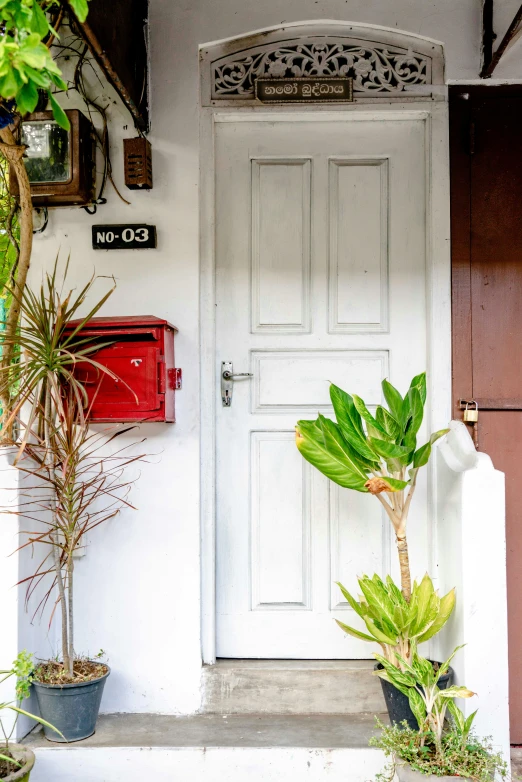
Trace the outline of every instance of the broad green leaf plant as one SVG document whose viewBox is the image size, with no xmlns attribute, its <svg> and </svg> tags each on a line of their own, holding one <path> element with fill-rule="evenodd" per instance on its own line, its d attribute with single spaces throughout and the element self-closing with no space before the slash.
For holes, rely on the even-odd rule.
<svg viewBox="0 0 522 782">
<path fill-rule="evenodd" d="M 69 129 L 69 122 L 63 110 L 55 98 L 52 91 L 55 87 L 61 90 L 66 90 L 67 86 L 62 77 L 60 69 L 54 60 L 45 40 L 55 34 L 50 21 L 49 12 L 63 4 L 58 0 L 0 0 L 0 10 L 3 32 L 0 38 L 0 96 L 7 102 L 13 101 L 21 115 L 35 110 L 39 99 L 39 90 L 45 90 L 48 94 L 55 119 L 64 128 Z M 69 4 L 79 21 L 85 21 L 88 11 L 88 0 L 69 0 Z"/>
<path fill-rule="evenodd" d="M 433 443 L 449 431 L 445 429 L 432 434 L 428 442 L 418 447 L 417 436 L 423 420 L 426 397 L 426 373 L 414 377 L 404 398 L 388 380 L 382 380 L 382 390 L 388 407 L 377 406 L 374 416 L 360 396 L 345 392 L 334 384 L 330 384 L 330 394 L 336 417 L 336 422 L 320 414 L 316 421 L 300 420 L 296 427 L 296 444 L 302 456 L 331 480 L 342 487 L 375 495 L 387 513 L 395 532 L 400 565 L 402 593 L 406 602 L 410 601 L 412 589 L 407 540 L 406 524 L 420 469 L 428 463 Z"/>
<path fill-rule="evenodd" d="M 81 23 L 86 19 L 88 11 L 88 0 L 0 0 L 0 151 L 11 167 L 18 184 L 20 241 L 13 288 L 13 299 L 10 304 L 5 330 L 9 344 L 4 344 L 1 359 L 2 368 L 9 367 L 13 361 L 14 351 L 12 345 L 20 317 L 20 302 L 26 282 L 31 259 L 33 235 L 33 215 L 30 183 L 23 159 L 26 147 L 18 142 L 11 128 L 16 122 L 16 113 L 22 117 L 28 112 L 34 111 L 38 103 L 40 92 L 47 93 L 55 119 L 65 129 L 69 128 L 68 118 L 56 99 L 54 89 L 65 90 L 67 86 L 58 67 L 51 54 L 50 47 L 57 34 L 50 21 L 52 13 L 68 7 Z M 10 414 L 10 395 L 6 392 L 0 394 L 0 402 L 5 420 Z M 11 433 L 9 427 L 4 425 L 2 429 L 2 439 L 9 440 Z"/>
<path fill-rule="evenodd" d="M 7 670 L 0 671 L 0 685 L 11 678 L 16 677 L 15 700 L 6 702 L 0 702 L 0 713 L 5 710 L 10 710 L 17 715 L 11 730 L 7 733 L 0 715 L 0 728 L 3 738 L 0 742 L 0 759 L 12 764 L 14 773 L 21 764 L 11 757 L 9 753 L 9 743 L 14 732 L 18 715 L 24 715 L 43 725 L 47 726 L 62 736 L 61 732 L 40 717 L 34 715 L 21 708 L 22 702 L 29 697 L 34 666 L 31 654 L 24 650 L 19 653 L 11 668 Z"/>
<path fill-rule="evenodd" d="M 417 644 L 427 641 L 440 631 L 450 617 L 455 605 L 455 590 L 453 589 L 441 598 L 434 588 L 431 578 L 426 574 L 419 585 L 414 581 L 410 602 L 406 601 L 401 591 L 394 583 L 389 575 L 384 582 L 377 574 L 372 577 L 364 576 L 358 579 L 361 595 L 357 601 L 339 582 L 338 585 L 349 605 L 365 624 L 367 632 L 363 632 L 336 620 L 341 629 L 348 634 L 359 639 L 380 644 L 383 651 L 383 656 L 389 664 L 404 671 L 406 665 L 412 665 Z"/>
<path fill-rule="evenodd" d="M 458 646 L 449 658 L 435 671 L 432 662 L 414 652 L 411 665 L 402 659 L 402 670 L 399 670 L 381 655 L 374 655 L 384 668 L 375 672 L 381 678 L 391 683 L 401 692 L 408 697 L 410 707 L 418 723 L 421 733 L 430 733 L 434 738 L 437 753 L 442 753 L 442 737 L 447 710 L 456 717 L 457 730 L 461 731 L 463 737 L 469 735 L 476 711 L 466 719 L 454 702 L 456 698 L 468 699 L 476 694 L 464 686 L 451 686 L 445 689 L 439 689 L 439 679 L 448 672 L 451 660 L 462 646 Z"/>
<path fill-rule="evenodd" d="M 390 782 L 416 778 L 412 771 L 425 776 L 431 780 L 439 778 L 472 780 L 476 782 L 489 782 L 508 779 L 508 767 L 501 754 L 497 752 L 489 739 L 482 739 L 473 734 L 472 729 L 477 710 L 466 717 L 455 701 L 460 698 L 469 699 L 476 694 L 464 686 L 450 686 L 443 689 L 439 688 L 440 679 L 448 672 L 453 657 L 461 647 L 457 647 L 449 658 L 435 671 L 432 662 L 422 657 L 415 650 L 410 663 L 403 659 L 400 670 L 389 662 L 383 655 L 374 655 L 383 667 L 374 673 L 389 682 L 408 698 L 411 709 L 418 723 L 418 730 L 411 729 L 405 720 L 400 724 L 384 725 L 378 720 L 379 734 L 370 739 L 370 745 L 383 751 L 389 761 L 384 771 L 376 776 L 377 782 Z"/>
</svg>

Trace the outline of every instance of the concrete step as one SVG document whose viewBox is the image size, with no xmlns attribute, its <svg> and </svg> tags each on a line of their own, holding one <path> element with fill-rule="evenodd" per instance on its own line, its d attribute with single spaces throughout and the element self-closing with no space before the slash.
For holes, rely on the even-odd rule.
<svg viewBox="0 0 522 782">
<path fill-rule="evenodd" d="M 385 712 L 385 707 L 380 682 L 372 673 L 374 661 L 364 660 L 344 661 L 238 660 L 218 660 L 214 666 L 204 666 L 202 674 L 202 713 L 213 714 L 282 714 L 286 715 L 311 714 L 352 714 Z"/>
<path fill-rule="evenodd" d="M 374 716 L 369 714 L 347 715 L 292 716 L 274 715 L 201 715 L 182 717 L 143 714 L 101 715 L 94 737 L 71 745 L 49 743 L 38 728 L 24 740 L 36 753 L 36 763 L 30 782 L 141 782 L 146 778 L 157 782 L 187 781 L 226 782 L 293 782 L 301 779 L 312 782 L 364 782 L 375 777 L 384 764 L 383 753 L 368 747 L 369 737 L 375 733 Z"/>
</svg>

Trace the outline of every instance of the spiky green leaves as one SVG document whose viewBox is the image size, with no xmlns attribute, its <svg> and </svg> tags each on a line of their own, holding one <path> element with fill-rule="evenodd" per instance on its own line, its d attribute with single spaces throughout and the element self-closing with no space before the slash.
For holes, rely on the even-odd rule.
<svg viewBox="0 0 522 782">
<path fill-rule="evenodd" d="M 414 583 L 410 603 L 406 602 L 400 590 L 394 583 L 389 575 L 384 582 L 377 574 L 372 577 L 364 576 L 358 579 L 362 595 L 357 601 L 341 584 L 338 584 L 349 605 L 366 624 L 367 634 L 338 621 L 339 626 L 347 633 L 356 637 L 398 648 L 408 642 L 412 645 L 428 640 L 436 634 L 447 622 L 455 606 L 455 590 L 451 591 L 441 598 L 434 588 L 431 578 L 426 574 L 420 584 Z"/>
<path fill-rule="evenodd" d="M 10 418 L 4 424 L 7 428 L 19 414 L 23 406 L 27 404 L 27 415 L 24 419 L 25 435 L 22 441 L 24 445 L 41 413 L 41 400 L 48 389 L 60 410 L 63 405 L 63 388 L 67 386 L 74 391 L 79 405 L 87 404 L 88 399 L 85 389 L 74 373 L 75 365 L 81 362 L 88 364 L 101 378 L 104 374 L 121 381 L 110 369 L 99 364 L 93 356 L 101 348 L 79 333 L 84 324 L 97 314 L 115 289 L 114 285 L 96 303 L 73 330 L 70 325 L 84 309 L 86 298 L 92 290 L 96 278 L 92 277 L 81 291 L 63 292 L 63 285 L 67 276 L 68 262 L 65 270 L 63 283 L 57 280 L 58 258 L 52 273 L 47 275 L 36 290 L 26 286 L 21 297 L 11 292 L 21 311 L 21 325 L 12 338 L 3 336 L 3 346 L 10 346 L 20 351 L 23 359 L 0 370 L 0 392 L 12 398 Z"/>
</svg>

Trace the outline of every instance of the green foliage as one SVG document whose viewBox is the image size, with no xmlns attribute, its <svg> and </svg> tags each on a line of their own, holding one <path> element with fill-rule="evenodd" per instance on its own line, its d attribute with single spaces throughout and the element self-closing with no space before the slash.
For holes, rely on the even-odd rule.
<svg viewBox="0 0 522 782">
<path fill-rule="evenodd" d="M 32 655 L 25 650 L 23 650 L 17 657 L 13 664 L 13 671 L 16 678 L 16 693 L 17 701 L 21 702 L 25 699 L 29 697 L 30 691 L 30 685 L 32 681 L 32 675 L 34 667 L 33 662 Z"/>
<path fill-rule="evenodd" d="M 414 484 L 418 470 L 428 462 L 433 443 L 449 430 L 442 430 L 433 434 L 427 443 L 417 449 L 417 435 L 423 420 L 426 397 L 426 375 L 423 373 L 414 377 L 404 398 L 386 379 L 382 383 L 382 388 L 388 407 L 378 406 L 374 416 L 359 396 L 349 394 L 331 383 L 330 394 L 336 417 L 336 423 L 320 415 L 316 422 L 298 421 L 296 428 L 296 444 L 303 457 L 330 479 L 341 486 L 363 492 L 372 491 L 367 482 L 375 475 L 381 476 L 387 492 L 401 492 L 409 485 Z"/>
<path fill-rule="evenodd" d="M 393 782 L 397 765 L 407 764 L 414 770 L 426 775 L 459 777 L 467 779 L 472 779 L 476 782 L 491 782 L 494 778 L 508 779 L 508 767 L 500 754 L 495 753 L 490 740 L 478 738 L 470 733 L 464 742 L 462 736 L 455 724 L 444 732 L 441 741 L 440 752 L 437 748 L 434 735 L 430 732 L 420 733 L 409 728 L 406 722 L 401 725 L 385 726 L 377 719 L 377 725 L 381 732 L 379 736 L 370 739 L 370 745 L 382 750 L 390 762 L 382 773 L 377 775 L 377 782 Z"/>
<path fill-rule="evenodd" d="M 449 703 L 456 698 L 470 698 L 475 694 L 464 686 L 451 686 L 444 689 L 439 689 L 438 685 L 440 678 L 448 672 L 451 660 L 461 647 L 457 647 L 449 658 L 435 670 L 432 663 L 418 654 L 414 648 L 410 665 L 406 660 L 401 659 L 401 670 L 396 669 L 384 656 L 376 654 L 376 658 L 384 668 L 375 672 L 378 676 L 392 684 L 401 692 L 408 697 L 411 710 L 416 718 L 421 732 L 429 731 L 433 734 L 436 745 L 440 749 L 446 713 Z M 473 718 L 469 721 L 469 727 L 461 714 L 457 721 L 462 735 L 470 730 Z M 457 714 L 460 710 L 454 703 L 449 713 Z"/>
<path fill-rule="evenodd" d="M 62 77 L 61 70 L 53 59 L 49 50 L 44 41 L 54 32 L 50 24 L 48 12 L 61 4 L 60 0 L 0 0 L 0 11 L 4 33 L 0 37 L 0 96 L 6 101 L 15 101 L 18 110 L 22 115 L 35 110 L 39 97 L 39 90 L 47 91 L 56 121 L 64 128 L 69 129 L 68 119 L 52 94 L 53 89 L 65 90 L 67 86 Z M 69 0 L 69 4 L 80 21 L 84 21 L 88 11 L 88 0 Z"/>
<path fill-rule="evenodd" d="M 14 661 L 11 668 L 7 670 L 0 671 L 0 684 L 1 684 L 12 677 L 16 677 L 16 700 L 8 702 L 0 702 L 0 714 L 4 709 L 14 711 L 17 716 L 21 714 L 30 718 L 43 725 L 45 725 L 53 730 L 63 737 L 60 731 L 50 724 L 41 718 L 26 711 L 21 708 L 22 701 L 29 696 L 30 686 L 33 680 L 33 672 L 34 666 L 31 654 L 24 650 L 22 650 Z M 1 731 L 4 737 L 4 748 L 8 750 L 9 746 L 9 740 L 14 731 L 14 725 L 8 737 L 2 725 L 1 715 L 0 720 Z M 19 766 L 21 765 L 7 755 L 0 754 L 0 759 Z"/>
<path fill-rule="evenodd" d="M 71 321 L 76 319 L 95 281 L 94 277 L 75 295 L 72 290 L 64 294 L 57 279 L 57 261 L 52 273 L 46 275 L 38 291 L 26 287 L 20 300 L 21 322 L 18 332 L 10 339 L 4 336 L 3 345 L 13 344 L 24 359 L 0 370 L 0 394 L 9 391 L 12 399 L 11 416 L 4 424 L 7 428 L 16 417 L 25 403 L 29 403 L 30 408 L 24 423 L 27 438 L 31 433 L 34 423 L 43 416 L 42 401 L 49 392 L 60 417 L 63 418 L 62 386 L 67 383 L 73 390 L 79 402 L 86 402 L 85 390 L 73 374 L 74 365 L 80 361 L 90 365 L 102 375 L 107 374 L 116 379 L 115 375 L 90 357 L 103 345 L 94 345 L 77 334 L 83 325 L 97 313 L 113 292 L 114 286 L 90 310 L 74 330 L 67 331 Z M 66 266 L 64 281 L 67 274 Z"/>
<path fill-rule="evenodd" d="M 379 643 L 383 648 L 387 663 L 400 669 L 405 668 L 400 658 L 404 658 L 409 664 L 415 644 L 429 640 L 443 627 L 448 620 L 455 606 L 455 590 L 453 589 L 441 598 L 434 588 L 431 578 L 426 574 L 419 585 L 414 581 L 410 603 L 406 601 L 401 591 L 394 583 L 389 575 L 384 582 L 377 574 L 372 577 L 364 576 L 358 579 L 362 595 L 357 601 L 340 583 L 338 585 L 350 606 L 366 625 L 367 634 L 336 620 L 338 624 L 347 634 L 360 639 Z"/>
</svg>

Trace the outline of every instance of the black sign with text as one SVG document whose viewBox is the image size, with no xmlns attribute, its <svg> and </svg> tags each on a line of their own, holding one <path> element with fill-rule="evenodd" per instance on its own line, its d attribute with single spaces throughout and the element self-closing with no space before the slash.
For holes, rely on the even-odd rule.
<svg viewBox="0 0 522 782">
<path fill-rule="evenodd" d="M 118 224 L 114 225 L 96 225 L 92 226 L 92 238 L 93 248 L 102 250 L 129 249 L 147 249 L 156 248 L 157 244 L 156 226 L 140 224 Z"/>
<path fill-rule="evenodd" d="M 307 77 L 299 78 L 258 78 L 255 83 L 255 94 L 258 101 L 265 103 L 313 103 L 336 102 L 353 102 L 353 79 L 349 77 Z"/>
</svg>

